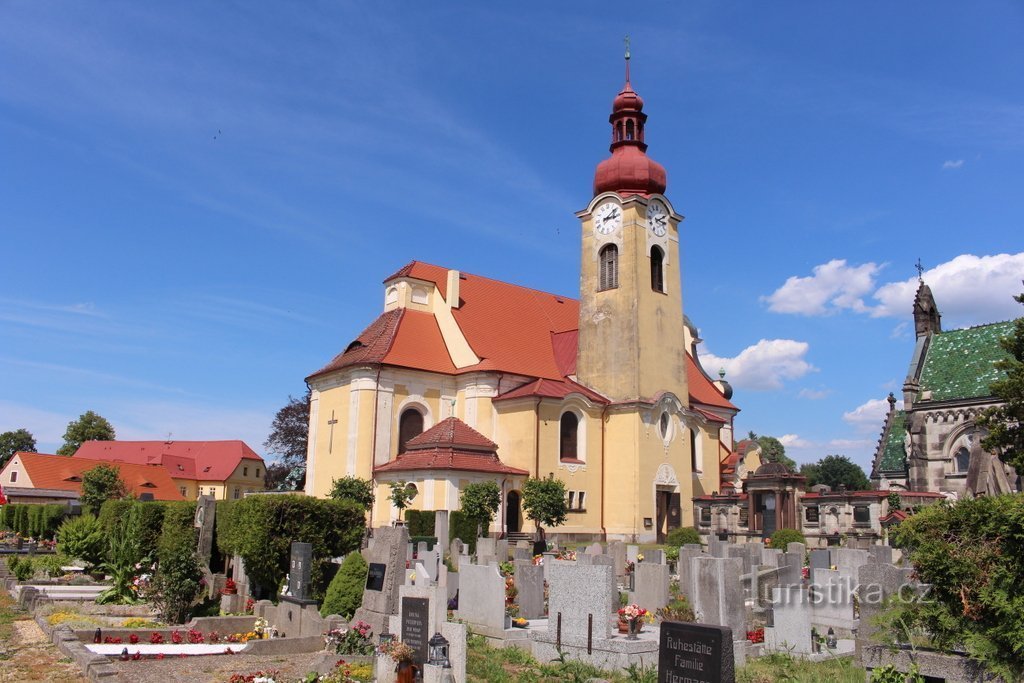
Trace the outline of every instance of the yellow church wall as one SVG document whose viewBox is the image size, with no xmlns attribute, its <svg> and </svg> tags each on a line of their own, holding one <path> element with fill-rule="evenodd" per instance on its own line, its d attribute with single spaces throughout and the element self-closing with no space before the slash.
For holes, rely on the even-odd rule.
<svg viewBox="0 0 1024 683">
<path fill-rule="evenodd" d="M 493 439 L 499 446 L 497 453 L 502 462 L 513 467 L 526 470 L 532 475 L 536 475 L 535 453 L 536 419 L 535 411 L 536 400 L 524 400 L 512 402 L 499 402 L 495 404 L 498 416 Z"/>
</svg>

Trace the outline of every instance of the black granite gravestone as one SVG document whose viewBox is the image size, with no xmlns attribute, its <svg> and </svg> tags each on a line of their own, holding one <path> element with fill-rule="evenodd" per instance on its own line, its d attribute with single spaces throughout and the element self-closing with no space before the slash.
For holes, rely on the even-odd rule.
<svg viewBox="0 0 1024 683">
<path fill-rule="evenodd" d="M 366 590 L 379 591 L 383 590 L 387 565 L 382 563 L 369 563 L 366 585 Z"/>
<path fill-rule="evenodd" d="M 290 596 L 299 600 L 308 600 L 312 555 L 312 547 L 311 543 L 292 542 L 288 589 Z"/>
<path fill-rule="evenodd" d="M 424 598 L 403 597 L 401 601 L 401 641 L 408 645 L 414 652 L 414 663 L 421 666 L 427 661 L 427 646 L 430 636 L 428 632 L 429 624 L 428 618 L 429 600 Z"/>
<path fill-rule="evenodd" d="M 666 621 L 661 623 L 658 666 L 658 683 L 735 683 L 732 631 L 726 627 Z"/>
</svg>

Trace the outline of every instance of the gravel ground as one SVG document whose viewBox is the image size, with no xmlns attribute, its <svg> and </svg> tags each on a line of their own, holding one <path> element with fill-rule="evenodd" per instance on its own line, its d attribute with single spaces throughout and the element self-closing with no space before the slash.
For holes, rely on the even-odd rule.
<svg viewBox="0 0 1024 683">
<path fill-rule="evenodd" d="M 155 660 L 128 661 L 112 660 L 121 674 L 122 680 L 137 683 L 226 683 L 233 673 L 249 674 L 261 670 L 276 669 L 282 673 L 277 679 L 291 683 L 300 680 L 313 668 L 321 653 L 317 652 L 291 655 L 226 655 L 183 657 Z"/>
<path fill-rule="evenodd" d="M 88 683 L 76 666 L 62 655 L 45 637 L 44 633 L 34 621 L 27 619 L 12 622 L 13 631 L 9 642 L 4 643 L 4 657 L 0 662 L 0 682 L 20 683 L 24 681 L 52 681 L 64 683 Z"/>
</svg>

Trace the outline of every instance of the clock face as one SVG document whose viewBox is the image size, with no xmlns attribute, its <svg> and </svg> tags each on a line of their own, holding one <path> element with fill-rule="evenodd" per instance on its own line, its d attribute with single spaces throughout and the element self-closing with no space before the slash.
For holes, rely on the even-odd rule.
<svg viewBox="0 0 1024 683">
<path fill-rule="evenodd" d="M 668 226 L 668 215 L 667 210 L 664 204 L 657 200 L 652 200 L 647 207 L 646 216 L 647 222 L 649 227 L 655 235 L 661 237 L 666 234 Z"/>
<path fill-rule="evenodd" d="M 616 202 L 610 202 L 602 204 L 598 207 L 594 214 L 594 226 L 598 233 L 605 235 L 612 233 L 622 225 L 622 209 Z"/>
</svg>

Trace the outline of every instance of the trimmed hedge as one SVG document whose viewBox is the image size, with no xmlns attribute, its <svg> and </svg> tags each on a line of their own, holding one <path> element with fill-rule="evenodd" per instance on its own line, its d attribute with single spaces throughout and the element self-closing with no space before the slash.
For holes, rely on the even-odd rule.
<svg viewBox="0 0 1024 683">
<path fill-rule="evenodd" d="M 404 515 L 410 537 L 425 536 L 434 536 L 435 524 L 435 511 L 405 510 Z"/>
<path fill-rule="evenodd" d="M 277 598 L 277 591 L 289 569 L 290 548 L 292 541 L 312 543 L 311 594 L 312 599 L 323 600 L 330 575 L 330 558 L 349 553 L 359 548 L 365 529 L 365 513 L 350 501 L 325 500 L 298 495 L 248 496 L 229 505 L 218 504 L 218 546 L 223 553 L 237 553 L 242 557 L 247 575 L 256 589 L 258 597 Z"/>
<path fill-rule="evenodd" d="M 155 560 L 157 547 L 163 528 L 165 507 L 170 503 L 159 501 L 140 502 L 132 499 L 110 499 L 103 504 L 98 518 L 105 532 L 109 535 L 117 521 L 127 517 L 134 508 L 138 508 L 138 522 L 137 531 L 139 543 L 140 557 L 144 559 Z M 192 506 L 194 515 L 194 503 L 185 503 Z M 177 523 L 183 523 L 180 518 Z M 188 520 L 190 527 L 192 520 Z"/>
<path fill-rule="evenodd" d="M 38 539 L 52 540 L 56 532 L 67 513 L 67 507 L 63 504 L 55 503 L 53 504 L 12 504 L 4 505 L 1 509 L 0 522 L 4 529 L 19 533 L 25 537 L 32 537 Z"/>
</svg>

